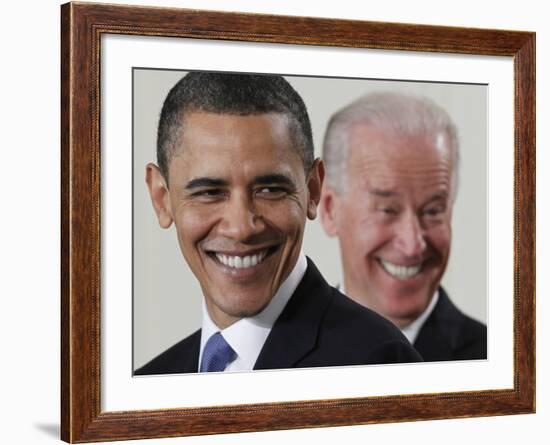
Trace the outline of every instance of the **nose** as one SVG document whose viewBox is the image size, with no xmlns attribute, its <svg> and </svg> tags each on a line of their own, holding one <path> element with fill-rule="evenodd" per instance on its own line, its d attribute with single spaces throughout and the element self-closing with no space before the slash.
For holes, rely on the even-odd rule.
<svg viewBox="0 0 550 445">
<path fill-rule="evenodd" d="M 420 256 L 426 248 L 426 243 L 424 230 L 417 215 L 410 214 L 408 215 L 404 215 L 403 218 L 397 226 L 396 229 L 395 245 L 405 256 L 410 257 Z"/>
<path fill-rule="evenodd" d="M 242 242 L 246 241 L 255 235 L 261 232 L 264 228 L 264 223 L 261 217 L 257 213 L 252 198 L 245 193 L 240 194 L 233 194 L 228 201 L 224 209 L 223 216 L 218 228 L 221 235 L 232 240 Z"/>
</svg>

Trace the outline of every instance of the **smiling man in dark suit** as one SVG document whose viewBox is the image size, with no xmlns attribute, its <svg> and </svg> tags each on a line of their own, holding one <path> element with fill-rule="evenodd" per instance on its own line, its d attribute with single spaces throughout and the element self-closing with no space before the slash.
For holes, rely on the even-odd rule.
<svg viewBox="0 0 550 445">
<path fill-rule="evenodd" d="M 454 199 L 457 193 L 459 156 L 456 130 L 447 112 L 427 99 L 395 93 L 378 93 L 365 96 L 336 113 L 330 120 L 325 136 L 324 155 L 327 171 L 321 202 L 321 219 L 328 235 L 339 237 L 344 277 L 342 291 L 351 298 L 383 315 L 397 325 L 420 353 L 425 361 L 483 359 L 487 357 L 487 335 L 486 326 L 462 313 L 452 302 L 440 284 L 449 257 L 451 242 L 451 220 Z"/>
<path fill-rule="evenodd" d="M 187 75 L 174 86 L 166 98 L 159 123 L 157 152 L 158 164 L 147 164 L 146 180 L 160 226 L 167 229 L 174 222 L 180 247 L 187 263 L 200 283 L 203 294 L 203 314 L 202 329 L 173 346 L 136 371 L 137 375 L 347 365 L 419 361 L 419 356 L 398 330 L 388 321 L 344 296 L 328 285 L 314 265 L 301 251 L 305 222 L 316 217 L 324 173 L 323 162 L 314 159 L 310 123 L 304 103 L 286 80 L 279 76 L 245 75 L 194 72 Z"/>
</svg>

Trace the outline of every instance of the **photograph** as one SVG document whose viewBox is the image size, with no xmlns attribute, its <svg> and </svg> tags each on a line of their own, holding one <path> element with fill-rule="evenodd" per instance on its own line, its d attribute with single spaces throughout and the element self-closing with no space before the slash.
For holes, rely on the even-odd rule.
<svg viewBox="0 0 550 445">
<path fill-rule="evenodd" d="M 134 369 L 136 375 L 202 372 L 201 362 L 208 339 L 218 333 L 229 345 L 227 363 L 217 372 L 418 362 L 415 351 L 387 349 L 383 352 L 367 341 L 375 335 L 379 344 L 386 342 L 379 317 L 371 318 L 364 306 L 396 326 L 424 361 L 485 360 L 487 356 L 487 85 L 242 73 L 133 68 L 133 325 Z M 248 135 L 240 130 L 255 128 L 255 118 L 279 115 L 290 121 L 283 136 L 302 161 L 297 168 L 310 174 L 314 160 L 322 161 L 324 173 L 313 187 L 296 174 L 282 182 L 274 177 L 283 167 L 268 164 L 270 139 L 254 141 L 254 134 L 270 133 L 271 125 Z M 294 210 L 284 203 L 299 188 L 309 193 L 317 212 L 313 216 L 301 211 L 299 235 L 294 237 L 289 219 Z M 185 134 L 193 132 L 193 115 L 213 118 L 211 130 L 187 142 Z M 317 311 L 312 335 L 304 327 L 312 317 L 309 305 L 296 312 L 285 309 L 308 297 Z M 323 281 L 323 289 L 300 286 L 308 277 L 304 255 Z M 249 218 L 263 221 L 249 221 L 249 230 L 233 232 L 231 227 Z M 186 143 L 198 151 L 185 161 Z M 170 175 L 172 160 L 179 162 L 180 152 L 183 164 Z M 364 128 L 383 132 L 384 138 L 364 132 Z M 268 182 L 253 182 L 259 175 L 271 176 Z M 310 150 L 308 167 L 304 165 L 306 145 Z M 336 302 L 339 298 L 348 306 L 344 311 Z M 402 340 L 396 329 L 387 332 Z M 245 192 L 244 203 L 235 194 Z M 253 162 L 250 151 L 259 156 Z M 342 294 L 359 304 L 352 304 Z"/>
</svg>

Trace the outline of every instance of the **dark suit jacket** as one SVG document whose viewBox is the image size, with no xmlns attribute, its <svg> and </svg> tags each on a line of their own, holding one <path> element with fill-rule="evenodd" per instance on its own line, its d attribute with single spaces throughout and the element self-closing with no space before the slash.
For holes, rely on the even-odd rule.
<svg viewBox="0 0 550 445">
<path fill-rule="evenodd" d="M 354 302 L 327 284 L 313 263 L 308 258 L 308 266 L 304 276 L 270 332 L 253 369 L 271 369 L 414 362 L 422 360 L 419 355 L 396 327 L 384 318 Z M 136 371 L 135 375 L 143 375 L 197 372 L 201 334 L 200 330 L 170 348 Z"/>
<path fill-rule="evenodd" d="M 438 301 L 433 311 L 421 329 L 414 345 L 425 361 L 437 361 L 487 359 L 487 329 L 485 325 L 463 314 L 452 302 L 444 290 L 440 286 Z"/>
</svg>

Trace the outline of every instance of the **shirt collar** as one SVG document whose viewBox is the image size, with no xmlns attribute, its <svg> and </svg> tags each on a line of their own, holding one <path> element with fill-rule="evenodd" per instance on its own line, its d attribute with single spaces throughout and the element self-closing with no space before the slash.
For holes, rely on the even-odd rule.
<svg viewBox="0 0 550 445">
<path fill-rule="evenodd" d="M 401 331 L 405 336 L 412 345 L 416 339 L 418 335 L 420 330 L 429 316 L 430 316 L 436 305 L 439 298 L 439 290 L 436 290 L 430 302 L 427 307 L 421 315 L 411 323 L 403 328 L 400 328 Z M 346 294 L 343 283 L 341 286 L 339 284 L 337 287 L 341 293 Z"/>
<path fill-rule="evenodd" d="M 224 338 L 237 354 L 237 358 L 234 363 L 229 365 L 226 369 L 237 370 L 252 370 L 262 348 L 274 324 L 305 274 L 307 267 L 307 259 L 301 251 L 299 257 L 292 271 L 279 288 L 267 306 L 259 313 L 254 316 L 241 319 L 221 331 Z M 202 323 L 201 344 L 199 360 L 199 368 L 203 349 L 209 337 L 220 330 L 210 317 L 203 296 L 202 307 Z"/>
</svg>

